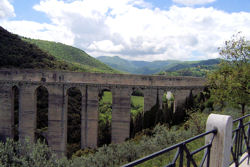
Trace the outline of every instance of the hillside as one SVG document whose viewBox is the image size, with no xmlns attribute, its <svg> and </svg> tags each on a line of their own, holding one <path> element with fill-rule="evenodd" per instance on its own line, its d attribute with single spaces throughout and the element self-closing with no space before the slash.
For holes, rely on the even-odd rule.
<svg viewBox="0 0 250 167">
<path fill-rule="evenodd" d="M 173 64 L 167 67 L 165 70 L 158 73 L 159 75 L 174 76 L 189 76 L 200 77 L 204 77 L 210 72 L 218 68 L 218 64 L 222 61 L 219 59 L 211 59 L 207 60 L 197 61 L 184 62 L 176 64 Z"/>
<path fill-rule="evenodd" d="M 60 43 L 47 41 L 34 39 L 26 38 L 22 38 L 22 40 L 31 44 L 33 44 L 37 46 L 43 51 L 55 57 L 55 58 L 59 60 L 64 61 L 73 65 L 76 67 L 81 69 L 81 71 L 95 72 L 110 73 L 120 73 L 119 71 L 115 70 L 103 63 L 88 55 L 88 54 L 81 50 L 77 48 L 67 45 Z"/>
<path fill-rule="evenodd" d="M 10 33 L 1 27 L 0 28 L 0 68 L 36 68 L 49 69 L 53 69 L 70 70 L 72 67 L 66 63 L 59 61 L 56 60 L 56 58 L 44 52 L 34 45 L 24 42 L 16 35 Z"/>
<path fill-rule="evenodd" d="M 0 68 L 30 68 L 35 69 L 60 70 L 75 71 L 90 72 L 113 73 L 119 73 L 118 71 L 114 70 L 110 67 L 91 57 L 84 52 L 76 48 L 58 43 L 45 41 L 35 40 L 20 37 L 16 35 L 9 32 L 0 26 Z M 43 45 L 49 47 L 49 51 L 46 50 L 39 46 L 43 44 Z M 38 46 L 34 43 L 41 44 Z M 79 61 L 79 63 L 76 62 Z"/>
<path fill-rule="evenodd" d="M 220 59 L 207 59 L 209 60 L 193 61 L 187 61 L 179 63 L 173 64 L 165 68 L 165 71 L 167 71 L 171 72 L 180 70 L 190 68 L 202 66 L 213 66 L 220 63 Z"/>
<path fill-rule="evenodd" d="M 220 63 L 220 59 L 213 59 L 198 61 L 180 61 L 176 60 L 156 61 L 151 62 L 143 61 L 132 61 L 123 59 L 117 56 L 111 57 L 103 56 L 96 58 L 99 60 L 115 69 L 126 72 L 136 74 L 166 74 L 174 76 L 178 75 L 187 76 L 205 76 L 206 73 L 216 68 L 216 65 Z"/>
</svg>

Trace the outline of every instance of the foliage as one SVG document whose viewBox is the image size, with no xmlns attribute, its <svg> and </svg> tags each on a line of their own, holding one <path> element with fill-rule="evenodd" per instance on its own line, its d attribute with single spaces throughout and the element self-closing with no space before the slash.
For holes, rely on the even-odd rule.
<svg viewBox="0 0 250 167">
<path fill-rule="evenodd" d="M 107 91 L 105 91 L 104 90 L 103 95 L 100 95 L 99 106 L 98 110 L 99 110 L 98 130 L 98 146 L 101 146 L 105 144 L 110 144 L 111 142 L 111 127 L 112 109 L 112 96 L 111 92 Z"/>
<path fill-rule="evenodd" d="M 58 159 L 58 158 L 50 149 L 45 143 L 41 143 L 39 140 L 36 144 L 32 144 L 27 140 L 23 141 L 22 143 L 18 142 L 14 142 L 13 140 L 9 139 L 4 143 L 0 142 L 0 166 L 3 167 L 35 167 L 33 166 L 40 167 L 64 167 L 69 166 L 69 162 L 65 159 Z"/>
<path fill-rule="evenodd" d="M 250 55 L 250 41 L 245 39 L 238 34 L 233 36 L 231 40 L 225 42 L 225 46 L 220 49 L 220 54 L 224 59 L 217 70 L 212 73 L 208 78 L 208 84 L 210 85 L 211 97 L 215 102 L 215 103 L 220 104 L 223 108 L 225 105 L 229 105 L 233 107 L 237 107 L 240 105 L 243 116 L 245 112 L 245 107 L 250 105 L 250 59 L 249 61 Z"/>
<path fill-rule="evenodd" d="M 68 99 L 68 103 L 67 124 L 67 156 L 71 158 L 72 154 L 81 148 L 80 146 L 81 142 L 81 111 L 82 105 L 81 107 L 82 98 L 80 90 L 74 87 L 72 88 L 71 88 L 67 91 Z"/>
<path fill-rule="evenodd" d="M 131 99 L 131 117 L 134 118 L 138 115 L 136 114 L 142 113 L 144 108 L 144 97 L 142 96 L 133 96 L 132 94 Z"/>
</svg>

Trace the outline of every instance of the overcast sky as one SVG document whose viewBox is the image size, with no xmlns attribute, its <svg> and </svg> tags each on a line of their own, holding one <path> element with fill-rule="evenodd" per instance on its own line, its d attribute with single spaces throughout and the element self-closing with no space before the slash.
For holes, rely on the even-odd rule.
<svg viewBox="0 0 250 167">
<path fill-rule="evenodd" d="M 0 25 L 12 32 L 23 36 L 37 39 L 41 39 L 59 42 L 78 47 L 85 51 L 93 57 L 102 56 L 119 56 L 123 58 L 134 60 L 147 60 L 147 61 L 172 59 L 183 60 L 197 60 L 215 58 L 219 57 L 217 48 L 223 45 L 225 40 L 230 39 L 232 35 L 240 31 L 246 38 L 250 39 L 250 0 L 0 0 Z"/>
</svg>

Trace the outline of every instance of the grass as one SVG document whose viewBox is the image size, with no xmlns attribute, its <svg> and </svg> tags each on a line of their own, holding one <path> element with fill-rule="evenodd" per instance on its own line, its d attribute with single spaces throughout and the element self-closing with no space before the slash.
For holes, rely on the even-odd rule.
<svg viewBox="0 0 250 167">
<path fill-rule="evenodd" d="M 144 108 L 144 97 L 140 96 L 131 96 L 131 116 L 134 117 L 138 114 L 138 113 L 143 112 Z"/>
<path fill-rule="evenodd" d="M 144 97 L 140 96 L 131 96 L 131 113 L 132 117 L 138 114 L 139 112 L 143 112 L 144 106 Z M 102 98 L 102 102 L 106 104 L 109 103 L 112 105 L 112 93 L 109 91 L 104 91 Z"/>
</svg>

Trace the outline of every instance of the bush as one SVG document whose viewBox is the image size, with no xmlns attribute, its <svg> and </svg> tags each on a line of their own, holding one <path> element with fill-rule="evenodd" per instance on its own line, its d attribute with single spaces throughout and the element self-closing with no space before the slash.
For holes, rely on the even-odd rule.
<svg viewBox="0 0 250 167">
<path fill-rule="evenodd" d="M 4 143 L 0 142 L 0 166 L 3 167 L 34 167 L 60 167 L 69 166 L 68 162 L 65 158 L 59 159 L 57 157 L 50 149 L 45 143 L 41 143 L 39 140 L 36 144 L 32 144 L 27 140 L 25 140 L 22 144 L 19 142 L 15 142 L 11 139 L 6 139 L 8 140 Z"/>
</svg>

